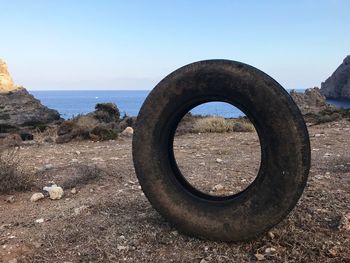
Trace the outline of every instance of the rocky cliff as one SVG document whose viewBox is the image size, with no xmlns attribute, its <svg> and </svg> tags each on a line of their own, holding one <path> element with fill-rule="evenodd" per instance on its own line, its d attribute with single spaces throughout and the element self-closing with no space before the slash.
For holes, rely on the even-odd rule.
<svg viewBox="0 0 350 263">
<path fill-rule="evenodd" d="M 321 84 L 321 94 L 328 98 L 337 99 L 350 99 L 350 55 L 348 55 L 344 60 L 343 62 L 327 80 Z"/>
<path fill-rule="evenodd" d="M 33 97 L 26 89 L 15 85 L 8 71 L 6 64 L 0 59 L 0 133 L 5 133 L 21 129 L 22 127 L 35 126 L 43 124 L 47 124 L 60 119 L 59 113 L 55 110 L 50 109 L 40 103 L 41 102 Z"/>
<path fill-rule="evenodd" d="M 293 90 L 290 93 L 293 99 L 297 104 L 303 115 L 310 113 L 317 113 L 330 107 L 330 105 L 326 103 L 326 98 L 320 93 L 320 89 L 316 87 L 312 88 L 306 89 L 304 93 L 300 93 Z"/>
</svg>

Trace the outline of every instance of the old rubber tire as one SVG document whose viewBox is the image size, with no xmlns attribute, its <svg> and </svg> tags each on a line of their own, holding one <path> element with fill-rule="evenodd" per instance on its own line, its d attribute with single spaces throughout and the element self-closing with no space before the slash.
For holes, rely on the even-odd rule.
<svg viewBox="0 0 350 263">
<path fill-rule="evenodd" d="M 154 88 L 145 101 L 138 116 L 133 142 L 133 158 L 137 176 L 145 194 L 156 210 L 183 233 L 205 239 L 225 241 L 234 241 L 251 239 L 263 233 L 278 223 L 293 209 L 301 195 L 306 184 L 310 165 L 310 147 L 307 129 L 300 111 L 287 92 L 272 78 L 255 68 L 246 64 L 227 60 L 208 60 L 190 64 L 179 69 L 167 76 Z M 209 101 L 221 101 L 229 103 L 237 107 L 246 114 L 255 126 L 260 140 L 261 150 L 261 164 L 257 177 L 249 187 L 237 194 L 224 197 L 212 196 L 199 191 L 188 183 L 177 166 L 173 149 L 174 134 L 180 120 L 189 110 L 198 105 Z"/>
</svg>

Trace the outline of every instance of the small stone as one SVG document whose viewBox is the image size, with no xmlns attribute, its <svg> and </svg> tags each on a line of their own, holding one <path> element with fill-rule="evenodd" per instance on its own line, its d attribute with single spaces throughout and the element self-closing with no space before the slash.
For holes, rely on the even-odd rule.
<svg viewBox="0 0 350 263">
<path fill-rule="evenodd" d="M 78 155 L 82 154 L 81 153 L 81 152 L 77 150 L 77 151 L 74 152 Z"/>
<path fill-rule="evenodd" d="M 80 214 L 88 208 L 88 206 L 84 205 L 80 207 L 74 209 L 74 213 L 76 216 Z"/>
<path fill-rule="evenodd" d="M 258 261 L 262 261 L 265 260 L 265 256 L 262 254 L 257 253 L 257 254 L 254 255 L 255 257 Z"/>
<path fill-rule="evenodd" d="M 54 200 L 58 200 L 61 199 L 64 193 L 63 189 L 55 184 L 54 184 L 50 187 L 44 187 L 43 190 L 48 192 L 49 194 L 50 199 Z"/>
<path fill-rule="evenodd" d="M 71 189 L 71 193 L 74 194 L 78 193 L 77 192 L 76 188 L 72 188 L 74 189 Z"/>
<path fill-rule="evenodd" d="M 123 235 L 122 235 L 118 237 L 119 242 L 121 240 L 125 240 L 125 236 Z"/>
<path fill-rule="evenodd" d="M 31 202 L 35 202 L 39 200 L 44 198 L 45 196 L 41 193 L 35 193 L 31 196 L 30 200 Z"/>
<path fill-rule="evenodd" d="M 120 133 L 124 136 L 129 137 L 133 136 L 134 131 L 132 127 L 126 127 L 122 133 Z"/>
<path fill-rule="evenodd" d="M 213 187 L 213 191 L 220 191 L 224 189 L 224 186 L 220 184 L 218 184 Z"/>
<path fill-rule="evenodd" d="M 44 219 L 42 218 L 38 219 L 37 220 L 36 218 L 35 223 L 40 224 L 44 222 Z"/>
<path fill-rule="evenodd" d="M 71 162 L 73 163 L 77 163 L 78 161 L 78 159 L 72 159 Z"/>
<path fill-rule="evenodd" d="M 274 233 L 270 231 L 269 230 L 268 235 L 271 239 L 274 239 L 275 237 Z"/>
<path fill-rule="evenodd" d="M 16 258 L 9 260 L 8 263 L 17 263 L 18 262 Z"/>
<path fill-rule="evenodd" d="M 117 248 L 119 250 L 125 250 L 129 248 L 126 246 L 118 245 Z"/>
<path fill-rule="evenodd" d="M 53 165 L 51 164 L 47 164 L 43 165 L 40 169 L 39 167 L 39 171 L 44 171 L 49 170 L 53 168 Z"/>
<path fill-rule="evenodd" d="M 205 162 L 202 162 L 198 165 L 205 166 L 206 165 Z"/>
<path fill-rule="evenodd" d="M 271 247 L 270 248 L 266 248 L 265 251 L 266 254 L 271 254 L 276 253 L 277 250 L 275 248 Z"/>
<path fill-rule="evenodd" d="M 216 160 L 217 163 L 222 163 L 224 161 L 222 159 L 218 158 Z"/>
<path fill-rule="evenodd" d="M 11 195 L 5 198 L 6 203 L 7 202 L 10 203 L 14 203 L 15 201 L 15 196 L 13 195 Z"/>
</svg>

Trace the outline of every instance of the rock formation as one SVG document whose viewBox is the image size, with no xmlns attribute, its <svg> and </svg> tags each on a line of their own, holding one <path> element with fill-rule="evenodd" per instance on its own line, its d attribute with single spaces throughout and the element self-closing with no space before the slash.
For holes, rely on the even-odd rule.
<svg viewBox="0 0 350 263">
<path fill-rule="evenodd" d="M 59 113 L 55 110 L 50 109 L 42 105 L 40 101 L 36 99 L 24 88 L 14 84 L 5 64 L 1 59 L 0 62 L 0 133 L 5 133 L 19 130 L 24 127 L 31 127 L 46 124 L 48 124 L 60 119 Z"/>
<path fill-rule="evenodd" d="M 337 99 L 350 99 L 350 55 L 348 55 L 344 60 L 343 62 L 327 80 L 321 84 L 321 94 L 328 98 Z"/>
<path fill-rule="evenodd" d="M 290 93 L 293 99 L 296 103 L 301 111 L 303 115 L 310 113 L 317 113 L 321 111 L 329 108 L 331 106 L 326 102 L 326 98 L 320 93 L 320 89 L 316 87 L 312 88 L 306 89 L 304 93 L 300 93 L 293 90 Z"/>
<path fill-rule="evenodd" d="M 0 93 L 5 93 L 16 90 L 18 88 L 14 83 L 8 71 L 6 63 L 2 60 L 0 58 Z"/>
</svg>

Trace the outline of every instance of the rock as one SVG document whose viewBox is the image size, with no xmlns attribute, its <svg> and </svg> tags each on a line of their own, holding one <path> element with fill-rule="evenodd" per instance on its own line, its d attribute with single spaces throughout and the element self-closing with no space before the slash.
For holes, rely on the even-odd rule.
<svg viewBox="0 0 350 263">
<path fill-rule="evenodd" d="M 79 215 L 89 207 L 85 205 L 82 206 L 74 209 L 74 213 L 76 216 Z"/>
<path fill-rule="evenodd" d="M 45 196 L 41 193 L 35 193 L 31 196 L 30 200 L 31 202 L 35 202 L 39 200 L 44 198 Z"/>
<path fill-rule="evenodd" d="M 218 158 L 216 160 L 217 163 L 222 163 L 224 161 L 222 159 Z"/>
<path fill-rule="evenodd" d="M 272 254 L 276 253 L 277 250 L 275 248 L 271 247 L 267 248 L 265 250 L 266 255 L 267 254 Z"/>
<path fill-rule="evenodd" d="M 71 189 L 71 193 L 74 194 L 78 193 L 77 192 L 76 188 L 72 188 L 74 189 Z"/>
<path fill-rule="evenodd" d="M 38 224 L 40 224 L 44 222 L 44 219 L 42 218 L 38 218 L 40 219 L 36 219 L 34 222 Z"/>
<path fill-rule="evenodd" d="M 335 71 L 325 82 L 321 83 L 321 94 L 325 96 L 326 98 L 339 99 L 350 99 L 350 55 L 348 55 L 343 61 L 343 62 Z"/>
<path fill-rule="evenodd" d="M 224 186 L 220 184 L 218 184 L 213 187 L 213 191 L 220 191 L 224 189 Z"/>
<path fill-rule="evenodd" d="M 254 255 L 257 260 L 257 261 L 261 261 L 265 260 L 265 256 L 263 254 L 257 253 L 258 254 L 254 254 Z"/>
<path fill-rule="evenodd" d="M 51 164 L 47 164 L 43 165 L 41 168 L 37 169 L 42 172 L 48 170 L 52 169 L 54 166 Z"/>
<path fill-rule="evenodd" d="M 303 115 L 312 113 L 313 114 L 319 113 L 321 111 L 331 108 L 331 106 L 326 102 L 326 98 L 320 93 L 320 89 L 316 87 L 308 89 L 303 93 L 300 93 L 293 90 L 289 93 L 298 106 L 301 111 Z"/>
<path fill-rule="evenodd" d="M 49 194 L 50 199 L 55 200 L 61 199 L 64 193 L 63 189 L 60 187 L 54 184 L 52 186 L 48 187 L 44 187 L 43 190 L 48 192 Z"/>
<path fill-rule="evenodd" d="M 0 106 L 1 104 L 0 113 L 0 133 L 3 133 L 17 131 L 24 127 L 37 127 L 41 125 L 45 125 L 61 119 L 59 113 L 55 110 L 50 109 L 42 105 L 40 101 L 34 98 L 25 88 L 14 85 L 9 73 L 8 73 L 6 64 L 0 59 Z"/>
<path fill-rule="evenodd" d="M 127 250 L 128 248 L 128 246 L 126 246 L 118 245 L 117 248 L 119 250 Z"/>
<path fill-rule="evenodd" d="M 125 129 L 122 133 L 123 136 L 128 137 L 132 137 L 133 135 L 134 131 L 132 127 L 129 127 L 125 128 Z"/>
<path fill-rule="evenodd" d="M 269 231 L 268 234 L 268 236 L 272 239 L 276 238 L 275 237 L 275 234 L 273 232 Z"/>
<path fill-rule="evenodd" d="M 0 93 L 7 93 L 13 91 L 14 91 L 18 88 L 14 83 L 8 71 L 8 69 L 6 63 L 2 60 L 0 58 Z"/>
<path fill-rule="evenodd" d="M 18 262 L 16 258 L 9 260 L 8 263 L 17 263 Z"/>
<path fill-rule="evenodd" d="M 7 196 L 5 199 L 6 202 L 10 203 L 14 203 L 15 201 L 15 196 L 13 195 L 9 195 L 11 196 Z"/>
</svg>

